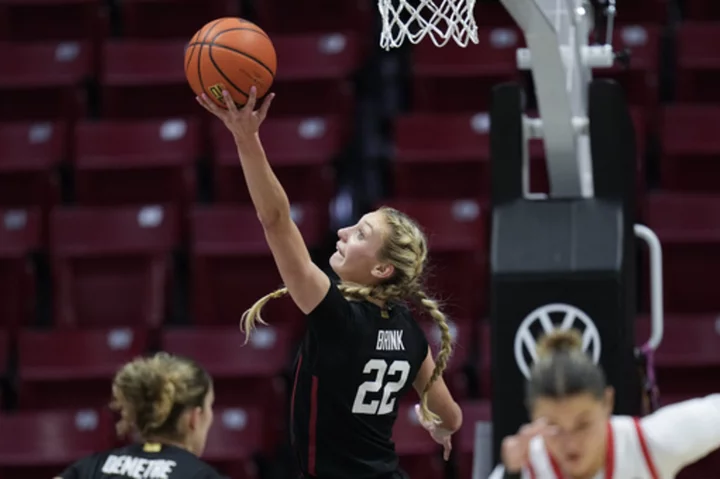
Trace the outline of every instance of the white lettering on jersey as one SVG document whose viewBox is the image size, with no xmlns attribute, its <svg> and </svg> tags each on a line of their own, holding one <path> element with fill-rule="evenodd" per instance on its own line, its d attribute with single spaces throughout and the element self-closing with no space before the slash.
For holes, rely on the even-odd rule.
<svg viewBox="0 0 720 479">
<path fill-rule="evenodd" d="M 404 351 L 405 349 L 402 339 L 403 334 L 403 330 L 379 330 L 376 345 L 376 350 L 381 351 Z"/>
<path fill-rule="evenodd" d="M 176 461 L 160 459 L 148 459 L 129 456 L 123 456 L 109 455 L 102 468 L 102 473 L 108 475 L 118 475 L 128 477 L 134 479 L 168 479 L 173 470 L 176 465 Z"/>
</svg>

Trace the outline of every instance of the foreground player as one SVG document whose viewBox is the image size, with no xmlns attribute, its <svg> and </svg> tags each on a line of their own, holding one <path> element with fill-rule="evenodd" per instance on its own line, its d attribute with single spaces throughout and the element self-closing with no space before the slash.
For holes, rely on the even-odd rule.
<svg viewBox="0 0 720 479">
<path fill-rule="evenodd" d="M 612 388 L 607 386 L 603 372 L 582 350 L 582 340 L 577 330 L 551 332 L 538 346 L 538 361 L 534 366 L 527 387 L 527 403 L 534 422 L 520 429 L 519 433 L 504 440 L 502 446 L 503 466 L 498 466 L 489 478 L 558 479 L 568 478 L 577 479 L 672 479 L 683 467 L 700 459 L 720 446 L 720 394 L 687 401 L 665 407 L 641 419 L 624 416 L 611 416 L 614 398 Z"/>
<path fill-rule="evenodd" d="M 402 213 L 387 207 L 365 215 L 358 224 L 338 231 L 337 249 L 329 264 L 342 280 L 339 285 L 333 284 L 325 273 L 313 263 L 298 229 L 291 218 L 289 201 L 266 159 L 258 134 L 259 126 L 266 117 L 273 95 L 268 96 L 258 111 L 254 111 L 256 95 L 253 87 L 246 106 L 239 111 L 226 93 L 227 111 L 219 108 L 206 97 L 197 99 L 205 108 L 222 120 L 234 136 L 249 191 L 285 287 L 262 298 L 245 313 L 241 326 L 248 336 L 258 322 L 262 322 L 259 311 L 268 300 L 288 294 L 308 318 L 307 329 L 297 360 L 292 399 L 291 419 L 292 443 L 304 477 L 342 479 L 387 479 L 403 477 L 391 437 L 398 409 L 398 398 L 413 386 L 422 397 L 418 412 L 434 439 L 444 446 L 446 459 L 450 450 L 450 435 L 461 426 L 461 412 L 441 377 L 451 351 L 451 339 L 445 317 L 434 301 L 426 296 L 421 287 L 421 277 L 427 256 L 426 240 L 417 225 Z M 422 330 L 401 301 L 413 301 L 428 312 L 442 332 L 442 349 L 434 361 Z"/>
<path fill-rule="evenodd" d="M 213 419 L 213 406 L 214 396 L 211 379 L 205 370 L 192 361 L 158 352 L 154 357 L 137 359 L 125 365 L 115 376 L 112 388 L 113 401 L 110 406 L 122 416 L 117 431 L 122 436 L 139 435 L 144 443 L 96 454 L 80 460 L 59 475 L 56 479 L 106 479 L 123 477 L 134 478 L 199 479 L 223 479 L 216 471 L 198 458 L 202 454 Z"/>
</svg>

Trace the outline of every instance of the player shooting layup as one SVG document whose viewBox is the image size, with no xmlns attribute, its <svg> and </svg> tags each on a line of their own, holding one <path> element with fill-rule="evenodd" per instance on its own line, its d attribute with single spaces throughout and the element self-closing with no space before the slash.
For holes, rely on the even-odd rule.
<svg viewBox="0 0 720 479">
<path fill-rule="evenodd" d="M 392 479 L 405 477 L 399 466 L 391 436 L 399 405 L 397 398 L 413 387 L 422 396 L 418 412 L 423 424 L 437 442 L 444 446 L 446 458 L 450 452 L 450 434 L 459 429 L 462 419 L 460 408 L 451 396 L 442 378 L 451 350 L 451 339 L 445 316 L 423 291 L 421 279 L 428 253 L 425 237 L 414 221 L 394 209 L 383 208 L 365 215 L 356 225 L 339 230 L 337 250 L 330 259 L 330 265 L 342 281 L 337 285 L 312 262 L 299 230 L 291 218 L 288 197 L 269 165 L 257 132 L 268 111 L 273 95 L 267 97 L 256 113 L 256 92 L 253 87 L 246 105 L 239 110 L 225 91 L 227 110 L 221 109 L 206 97 L 198 97 L 199 103 L 222 120 L 234 136 L 248 189 L 285 287 L 262 298 L 245 313 L 241 326 L 248 335 L 261 319 L 260 310 L 268 300 L 288 294 L 307 317 L 307 329 L 296 363 L 291 412 L 292 442 L 303 477 L 323 479 Z M 442 349 L 434 361 L 423 332 L 402 301 L 412 301 L 425 309 L 442 331 Z"/>
</svg>

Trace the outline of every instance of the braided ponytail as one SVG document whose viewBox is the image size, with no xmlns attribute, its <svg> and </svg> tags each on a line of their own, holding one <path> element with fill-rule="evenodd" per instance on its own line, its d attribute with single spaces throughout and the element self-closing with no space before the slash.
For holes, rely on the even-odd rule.
<svg viewBox="0 0 720 479">
<path fill-rule="evenodd" d="M 420 406 L 423 419 L 427 421 L 438 421 L 439 417 L 432 412 L 428 406 L 428 393 L 432 385 L 437 379 L 441 377 L 447 366 L 450 357 L 452 353 L 453 344 L 449 326 L 445 314 L 440 311 L 437 301 L 430 298 L 421 290 L 417 290 L 414 295 L 417 302 L 422 305 L 427 312 L 432 318 L 440 330 L 441 334 L 441 347 L 435 359 L 435 367 L 432 374 L 421 395 L 421 401 Z"/>
<path fill-rule="evenodd" d="M 257 301 L 247 310 L 243 314 L 240 321 L 240 331 L 246 334 L 244 344 L 247 344 L 250 338 L 251 333 L 256 329 L 256 323 L 268 325 L 263 319 L 261 315 L 262 308 L 272 299 L 276 299 L 281 297 L 288 293 L 287 287 L 282 287 L 264 296 Z"/>
</svg>

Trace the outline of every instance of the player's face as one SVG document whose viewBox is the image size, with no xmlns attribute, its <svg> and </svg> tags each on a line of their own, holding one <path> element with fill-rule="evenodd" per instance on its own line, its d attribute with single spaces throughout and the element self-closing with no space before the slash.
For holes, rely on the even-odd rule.
<svg viewBox="0 0 720 479">
<path fill-rule="evenodd" d="M 545 418 L 550 426 L 554 426 L 554 434 L 545 437 L 545 445 L 567 475 L 578 477 L 591 477 L 604 466 L 607 434 L 607 424 L 612 410 L 613 394 L 609 388 L 603 400 L 599 400 L 590 394 L 580 394 L 562 399 L 540 398 L 536 401 L 532 413 L 534 419 Z"/>
<path fill-rule="evenodd" d="M 192 412 L 192 425 L 190 441 L 191 441 L 191 451 L 198 456 L 203 454 L 206 444 L 207 436 L 213 421 L 214 413 L 213 415 L 214 392 L 211 387 L 209 391 L 206 395 L 203 408 L 195 408 Z"/>
<path fill-rule="evenodd" d="M 338 230 L 338 240 L 336 244 L 336 252 L 330 257 L 330 265 L 340 278 L 344 281 L 367 285 L 376 284 L 392 274 L 392 267 L 378 261 L 378 254 L 388 233 L 388 226 L 382 213 L 375 211 L 362 217 L 357 224 Z"/>
</svg>

